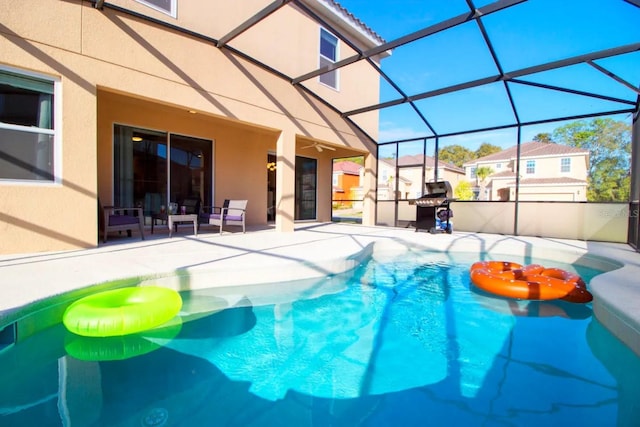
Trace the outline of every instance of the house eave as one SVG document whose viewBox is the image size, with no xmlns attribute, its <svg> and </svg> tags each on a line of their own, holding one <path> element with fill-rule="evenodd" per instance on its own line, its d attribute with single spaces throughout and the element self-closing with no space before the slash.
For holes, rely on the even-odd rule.
<svg viewBox="0 0 640 427">
<path fill-rule="evenodd" d="M 298 0 L 303 4 L 327 19 L 330 23 L 335 25 L 357 40 L 366 50 L 384 44 L 385 40 L 378 35 L 364 24 L 334 1 L 330 0 Z M 391 51 L 386 51 L 379 55 L 381 58 L 386 57 L 391 55 Z"/>
</svg>

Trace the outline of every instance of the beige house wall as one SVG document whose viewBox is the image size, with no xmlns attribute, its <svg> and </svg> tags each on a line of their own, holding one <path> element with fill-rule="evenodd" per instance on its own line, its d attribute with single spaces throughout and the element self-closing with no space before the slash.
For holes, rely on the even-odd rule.
<svg viewBox="0 0 640 427">
<path fill-rule="evenodd" d="M 519 188 L 518 200 L 523 201 L 558 201 L 573 202 L 586 201 L 586 184 L 578 185 L 565 184 L 561 185 L 550 186 L 538 185 L 521 185 Z M 510 200 L 515 200 L 516 194 L 515 186 L 510 184 Z"/>
<path fill-rule="evenodd" d="M 416 167 L 401 167 L 400 170 L 400 179 L 399 189 L 400 193 L 398 197 L 401 199 L 413 199 L 424 195 L 425 191 L 425 182 L 433 181 L 434 173 L 434 168 L 426 168 L 425 172 L 424 183 L 423 181 L 421 165 Z M 380 172 L 379 176 L 381 180 L 378 184 L 379 185 L 378 198 L 381 200 L 389 200 L 393 199 L 393 192 L 396 184 L 395 167 L 386 162 L 382 161 L 379 164 Z M 458 184 L 465 180 L 465 175 L 448 169 L 439 169 L 439 180 L 444 180 L 449 181 L 454 192 Z M 386 187 L 389 181 L 382 182 L 384 176 L 392 177 L 391 183 L 392 187 L 390 190 Z"/>
<path fill-rule="evenodd" d="M 285 164 L 293 164 L 303 141 L 319 141 L 339 148 L 334 152 L 299 153 L 318 158 L 318 220 L 331 219 L 331 157 L 365 154 L 370 173 L 375 175 L 374 146 L 369 139 L 328 107 L 286 81 L 205 41 L 106 8 L 102 11 L 94 9 L 89 2 L 46 0 L 33 1 L 3 0 L 3 20 L 0 26 L 0 66 L 32 71 L 60 79 L 62 91 L 62 123 L 60 133 L 62 171 L 61 184 L 0 183 L 0 253 L 34 252 L 93 247 L 97 245 L 97 196 L 105 203 L 112 199 L 112 126 L 116 123 L 160 130 L 215 140 L 214 192 L 216 202 L 231 197 L 250 198 L 248 222 L 261 224 L 266 218 L 266 160 L 268 151 L 277 152 L 281 176 L 277 224 L 281 230 L 293 230 L 293 209 L 287 198 L 293 194 L 293 175 L 285 173 Z M 179 24 L 190 25 L 196 32 L 211 24 L 211 34 L 217 31 L 216 25 L 231 24 L 224 18 L 226 1 L 209 2 L 180 2 Z M 113 3 L 165 20 L 173 19 L 132 1 L 117 1 Z M 245 6 L 255 12 L 256 1 L 235 2 L 228 12 L 241 22 Z M 348 73 L 343 73 L 341 87 L 358 86 L 364 77 L 350 82 Z M 372 119 L 365 131 L 375 134 L 378 125 Z M 292 43 L 295 37 L 288 37 L 278 43 Z M 289 51 L 291 60 L 297 53 L 294 45 Z M 264 33 L 256 31 L 254 37 L 262 37 Z M 373 203 L 364 208 L 374 210 Z M 374 218 L 369 212 L 364 218 Z"/>
<path fill-rule="evenodd" d="M 444 172 L 440 172 L 440 180 L 444 180 L 449 182 L 452 188 L 453 193 L 455 194 L 455 190 L 459 183 L 465 181 L 465 176 L 462 172 L 453 171 L 449 169 L 444 169 Z"/>
<path fill-rule="evenodd" d="M 520 171 L 522 178 L 566 178 L 566 177 L 583 180 L 586 180 L 588 171 L 588 154 L 572 154 L 568 155 L 551 156 L 537 157 L 521 157 Z M 493 170 L 493 173 L 499 173 L 507 170 L 515 172 L 516 168 L 515 160 L 506 161 L 504 160 L 497 162 L 479 162 L 474 166 L 479 167 L 488 167 Z M 571 161 L 570 172 L 561 172 L 561 159 L 570 157 Z M 526 162 L 529 160 L 535 160 L 535 174 L 530 174 L 526 173 Z M 466 168 L 466 175 L 468 180 L 474 180 L 471 177 L 471 168 Z"/>
<path fill-rule="evenodd" d="M 394 200 L 395 198 L 393 191 L 395 190 L 395 166 L 390 165 L 385 161 L 378 161 L 378 173 L 377 177 L 378 183 L 377 182 L 378 189 L 377 200 Z"/>
<path fill-rule="evenodd" d="M 294 6 L 281 8 L 251 29 L 232 39 L 229 44 L 256 59 L 294 78 L 319 68 L 319 48 L 320 26 Z M 229 2 L 223 0 L 200 2 L 180 2 L 176 19 L 132 0 L 117 0 L 109 2 L 170 24 L 189 29 L 215 39 L 225 35 L 271 3 L 271 1 L 253 0 Z M 301 83 L 342 111 L 379 103 L 379 75 L 372 71 L 365 61 L 360 61 L 338 70 L 339 82 L 339 91 L 320 83 L 318 76 Z M 352 117 L 356 123 L 375 139 L 378 133 L 378 111 L 373 111 Z M 357 53 L 344 43 L 339 42 L 338 49 L 339 60 L 352 56 Z M 215 76 L 224 71 L 204 65 L 202 72 Z M 196 52 L 185 51 L 182 55 L 190 57 L 194 54 L 198 61 L 204 59 Z M 366 39 L 359 42 L 365 50 Z M 334 24 L 343 28 L 345 24 L 340 22 Z M 234 94 L 236 87 L 227 87 Z M 145 62 L 148 58 L 143 57 L 139 60 Z M 112 52 L 116 57 L 119 52 Z"/>
<path fill-rule="evenodd" d="M 499 201 L 501 200 L 501 194 L 500 190 L 508 187 L 508 185 L 514 182 L 515 178 L 496 178 L 491 180 L 491 184 L 489 187 L 485 187 L 485 191 L 488 191 L 490 195 L 488 200 Z M 514 194 L 509 193 L 510 200 L 515 200 L 515 190 L 511 189 L 510 190 Z M 472 186 L 476 186 L 476 180 L 473 180 Z"/>
<path fill-rule="evenodd" d="M 520 186 L 519 200 L 528 201 L 538 201 L 542 200 L 551 201 L 586 201 L 586 197 L 589 155 L 585 154 L 571 154 L 567 155 L 534 157 L 521 157 L 520 172 L 521 179 L 534 178 L 568 178 L 585 181 L 585 184 L 568 184 Z M 510 200 L 515 200 L 515 176 L 510 178 L 493 178 L 489 176 L 485 181 L 485 187 L 489 190 L 490 200 L 500 200 L 501 189 L 509 188 L 509 194 Z M 516 172 L 516 165 L 514 160 L 497 162 L 480 162 L 475 165 L 476 168 L 485 167 L 492 169 L 494 174 L 506 171 Z M 561 167 L 562 158 L 571 158 L 570 172 L 562 172 Z M 477 179 L 471 177 L 471 167 L 466 167 L 465 172 L 466 179 L 473 185 L 477 185 Z M 535 170 L 533 174 L 527 173 L 526 166 L 528 160 L 535 160 Z"/>
<path fill-rule="evenodd" d="M 588 155 L 584 154 L 576 155 L 571 155 L 554 156 L 542 157 L 523 157 L 521 160 L 521 175 L 525 178 L 529 177 L 536 178 L 572 178 L 582 180 L 587 180 Z M 561 172 L 561 160 L 564 158 L 571 158 L 570 172 Z M 535 160 L 535 174 L 526 174 L 526 164 L 527 160 Z"/>
</svg>

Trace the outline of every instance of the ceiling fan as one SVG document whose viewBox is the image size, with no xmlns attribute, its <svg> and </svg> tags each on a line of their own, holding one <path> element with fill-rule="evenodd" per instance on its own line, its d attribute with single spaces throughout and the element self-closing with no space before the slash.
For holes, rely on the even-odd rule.
<svg viewBox="0 0 640 427">
<path fill-rule="evenodd" d="M 319 152 L 321 152 L 326 149 L 327 150 L 333 151 L 337 150 L 333 147 L 316 142 L 311 143 L 313 144 L 303 147 L 301 147 L 301 149 L 305 149 L 314 147 Z"/>
</svg>

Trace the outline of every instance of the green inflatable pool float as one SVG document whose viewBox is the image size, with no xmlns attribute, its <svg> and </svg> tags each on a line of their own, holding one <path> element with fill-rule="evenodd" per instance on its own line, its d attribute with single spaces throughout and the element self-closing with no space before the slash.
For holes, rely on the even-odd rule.
<svg viewBox="0 0 640 427">
<path fill-rule="evenodd" d="M 169 321 L 178 314 L 182 306 L 182 300 L 179 293 L 171 289 L 152 286 L 147 287 L 131 287 L 101 292 L 83 298 L 71 304 L 66 310 L 63 316 L 63 323 L 69 331 L 78 335 L 90 337 L 103 337 L 129 335 L 155 328 Z"/>
<path fill-rule="evenodd" d="M 124 360 L 152 352 L 162 347 L 177 336 L 181 332 L 182 322 L 180 315 L 156 328 L 138 333 L 119 336 L 97 337 L 81 336 L 67 331 L 65 339 L 65 349 L 67 353 L 77 359 L 85 361 L 105 361 Z"/>
</svg>

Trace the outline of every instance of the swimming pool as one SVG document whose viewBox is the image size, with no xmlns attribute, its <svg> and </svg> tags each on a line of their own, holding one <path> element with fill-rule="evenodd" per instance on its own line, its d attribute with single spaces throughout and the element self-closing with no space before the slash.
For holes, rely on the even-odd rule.
<svg viewBox="0 0 640 427">
<path fill-rule="evenodd" d="M 487 295 L 470 286 L 468 268 L 475 256 L 462 254 L 443 259 L 424 252 L 369 261 L 351 273 L 300 286 L 295 283 L 227 289 L 208 289 L 182 293 L 186 312 L 180 329 L 110 342 L 104 350 L 99 341 L 92 342 L 91 354 L 114 360 L 85 360 L 67 355 L 75 338 L 59 324 L 0 352 L 0 425 L 179 426 L 227 425 L 234 426 L 409 426 L 442 425 L 526 426 L 531 425 L 632 426 L 640 417 L 640 359 L 612 336 L 592 317 L 591 306 L 559 302 L 518 302 Z M 578 271 L 587 281 L 598 271 L 580 267 Z M 546 260 L 525 260 L 551 266 L 563 266 Z"/>
</svg>

